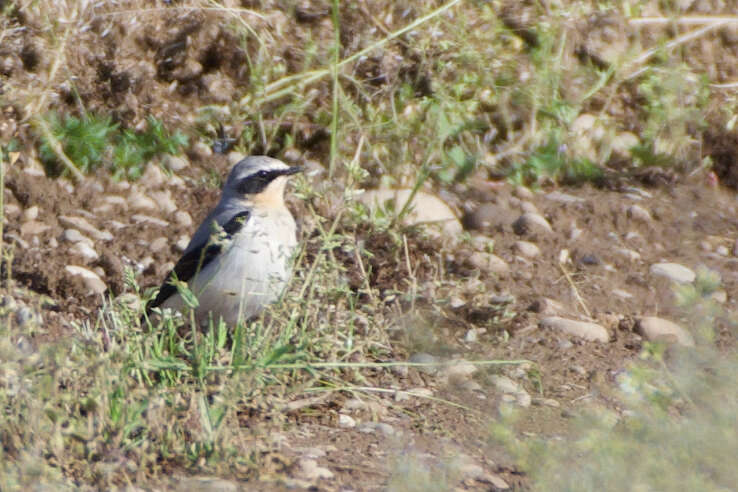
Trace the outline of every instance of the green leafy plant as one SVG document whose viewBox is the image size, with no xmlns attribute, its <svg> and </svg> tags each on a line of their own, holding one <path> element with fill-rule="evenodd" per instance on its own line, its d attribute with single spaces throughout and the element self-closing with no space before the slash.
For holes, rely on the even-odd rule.
<svg viewBox="0 0 738 492">
<path fill-rule="evenodd" d="M 94 115 L 86 115 L 79 117 L 68 115 L 62 118 L 56 113 L 51 113 L 48 117 L 48 122 L 52 138 L 59 142 L 64 153 L 83 173 L 90 173 L 103 164 L 106 150 L 110 143 L 110 139 L 118 128 L 118 124 L 113 124 L 110 116 L 102 117 Z M 47 137 L 42 137 L 39 151 L 40 157 L 46 168 L 47 173 L 54 176 L 65 175 L 68 171 L 61 163 L 52 143 Z"/>
</svg>

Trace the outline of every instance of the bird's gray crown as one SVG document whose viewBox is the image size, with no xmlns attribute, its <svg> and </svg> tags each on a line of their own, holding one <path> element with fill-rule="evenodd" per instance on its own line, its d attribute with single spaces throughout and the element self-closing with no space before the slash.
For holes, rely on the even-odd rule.
<svg viewBox="0 0 738 492">
<path fill-rule="evenodd" d="M 279 160 L 265 156 L 250 156 L 241 160 L 234 166 L 229 174 L 224 188 L 224 192 L 229 195 L 234 194 L 256 194 L 261 192 L 268 186 L 270 182 L 280 176 L 289 175 L 299 171 L 300 167 L 291 167 Z"/>
</svg>

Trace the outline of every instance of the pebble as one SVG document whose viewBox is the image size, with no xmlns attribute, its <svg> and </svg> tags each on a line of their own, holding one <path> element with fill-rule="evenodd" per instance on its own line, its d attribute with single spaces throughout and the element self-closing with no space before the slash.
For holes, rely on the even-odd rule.
<svg viewBox="0 0 738 492">
<path fill-rule="evenodd" d="M 549 398 L 533 398 L 532 402 L 534 405 L 541 406 L 548 406 L 554 408 L 559 408 L 561 404 L 557 400 Z"/>
<path fill-rule="evenodd" d="M 58 219 L 63 226 L 80 230 L 92 236 L 95 240 L 108 241 L 113 240 L 113 235 L 107 231 L 101 231 L 88 222 L 86 218 L 74 216 L 59 216 Z"/>
<path fill-rule="evenodd" d="M 396 402 L 400 402 L 408 400 L 414 396 L 421 398 L 429 398 L 433 396 L 433 392 L 428 388 L 418 387 L 419 388 L 414 388 L 403 391 L 397 391 L 395 394 L 394 399 Z"/>
<path fill-rule="evenodd" d="M 6 218 L 14 218 L 21 214 L 21 210 L 19 206 L 15 204 L 9 203 L 4 205 L 3 211 Z"/>
<path fill-rule="evenodd" d="M 507 208 L 501 205 L 494 203 L 482 203 L 471 212 L 466 214 L 463 218 L 464 227 L 469 230 L 488 230 L 495 227 L 509 222 L 509 217 L 512 212 Z"/>
<path fill-rule="evenodd" d="M 99 258 L 99 255 L 88 243 L 80 241 L 81 242 L 77 242 L 69 249 L 70 253 L 80 256 L 85 259 L 88 263 L 95 260 Z"/>
<path fill-rule="evenodd" d="M 152 253 L 156 253 L 165 249 L 169 245 L 169 241 L 167 237 L 162 236 L 155 239 L 149 244 L 149 249 Z"/>
<path fill-rule="evenodd" d="M 491 379 L 497 390 L 501 391 L 503 393 L 512 397 L 509 401 L 515 401 L 520 406 L 526 408 L 531 405 L 532 400 L 529 394 L 517 383 L 507 376 L 501 375 L 494 375 Z"/>
<path fill-rule="evenodd" d="M 536 213 L 526 212 L 519 217 L 512 225 L 513 231 L 519 235 L 536 232 L 546 232 L 548 233 L 553 232 L 552 228 L 548 221 L 542 216 Z"/>
<path fill-rule="evenodd" d="M 334 477 L 334 474 L 328 469 L 324 467 L 320 467 L 314 459 L 304 458 L 299 460 L 299 464 L 301 475 L 304 478 L 308 480 L 326 479 L 330 479 Z"/>
<path fill-rule="evenodd" d="M 168 177 L 165 175 L 160 166 L 154 163 L 149 163 L 139 181 L 141 183 L 145 183 L 148 188 L 155 188 L 160 187 L 168 182 Z"/>
<path fill-rule="evenodd" d="M 193 220 L 190 214 L 186 211 L 182 210 L 177 210 L 174 215 L 175 222 L 181 226 L 185 227 L 189 227 L 193 224 Z"/>
<path fill-rule="evenodd" d="M 465 360 L 455 360 L 449 362 L 447 366 L 446 365 L 441 373 L 441 377 L 445 378 L 453 382 L 457 382 L 468 379 L 479 370 L 479 369 L 473 364 Z"/>
<path fill-rule="evenodd" d="M 534 243 L 526 241 L 516 241 L 513 246 L 516 251 L 525 257 L 532 258 L 539 256 L 541 252 L 538 246 Z"/>
<path fill-rule="evenodd" d="M 717 290 L 710 295 L 709 298 L 720 304 L 727 302 L 727 295 L 726 291 L 722 290 Z"/>
<path fill-rule="evenodd" d="M 554 191 L 545 195 L 545 199 L 546 198 L 555 202 L 567 204 L 574 203 L 578 203 L 585 202 L 585 199 L 568 194 L 558 191 Z"/>
<path fill-rule="evenodd" d="M 540 214 L 536 206 L 532 202 L 528 201 L 522 201 L 519 206 L 521 211 L 525 213 L 531 213 Z"/>
<path fill-rule="evenodd" d="M 529 310 L 540 314 L 548 316 L 552 316 L 564 313 L 568 311 L 563 304 L 555 300 L 548 298 L 544 297 L 533 302 L 529 308 Z"/>
<path fill-rule="evenodd" d="M 139 210 L 154 211 L 158 209 L 156 202 L 151 198 L 139 191 L 135 191 L 135 192 L 128 196 L 128 204 L 131 209 L 135 210 Z"/>
<path fill-rule="evenodd" d="M 679 325 L 666 319 L 649 316 L 638 319 L 637 324 L 638 331 L 647 339 L 651 341 L 666 341 L 671 342 L 675 341 L 683 346 L 691 347 L 695 345 L 694 339 L 691 334 Z"/>
<path fill-rule="evenodd" d="M 625 290 L 619 289 L 618 290 L 617 288 L 612 290 L 612 294 L 620 298 L 625 299 L 629 299 L 633 297 L 633 295 Z"/>
<path fill-rule="evenodd" d="M 189 161 L 183 158 L 183 157 L 166 154 L 163 158 L 163 164 L 169 169 L 173 171 L 177 172 L 181 171 L 185 169 L 189 166 Z M 206 156 L 212 155 L 212 150 L 207 145 L 202 142 L 198 142 L 195 146 L 200 145 L 196 150 L 198 154 Z"/>
<path fill-rule="evenodd" d="M 74 243 L 83 242 L 91 246 L 94 244 L 92 240 L 86 236 L 82 234 L 79 230 L 71 228 L 65 230 L 62 235 L 62 238 L 67 241 Z"/>
<path fill-rule="evenodd" d="M 121 209 L 127 210 L 128 204 L 127 200 L 123 197 L 118 195 L 107 195 L 103 197 L 103 201 L 107 204 L 118 207 L 123 208 Z"/>
<path fill-rule="evenodd" d="M 90 294 L 96 294 L 98 295 L 104 293 L 107 287 L 102 279 L 94 272 L 81 266 L 72 265 L 67 265 L 65 269 L 68 273 L 74 276 L 80 276 L 82 279 L 86 287 L 90 290 Z"/>
<path fill-rule="evenodd" d="M 345 428 L 351 428 L 356 427 L 357 424 L 355 420 L 351 416 L 343 414 L 339 414 L 339 416 L 338 423 L 340 427 Z"/>
<path fill-rule="evenodd" d="M 632 262 L 639 261 L 641 258 L 641 254 L 636 251 L 626 248 L 616 248 L 614 251 L 623 256 L 627 259 Z"/>
<path fill-rule="evenodd" d="M 182 236 L 176 241 L 175 245 L 175 249 L 180 252 L 184 252 L 189 244 L 189 238 L 186 236 Z"/>
<path fill-rule="evenodd" d="M 609 342 L 609 335 L 606 329 L 602 326 L 598 324 L 590 322 L 585 322 L 573 320 L 556 316 L 550 316 L 542 319 L 539 323 L 541 327 L 554 329 L 590 341 Z"/>
<path fill-rule="evenodd" d="M 638 205 L 631 205 L 626 209 L 626 213 L 629 218 L 633 220 L 642 222 L 647 223 L 652 221 L 653 219 L 649 211 Z"/>
<path fill-rule="evenodd" d="M 157 205 L 160 210 L 167 214 L 170 214 L 176 211 L 178 207 L 177 207 L 176 203 L 172 197 L 170 189 L 164 191 L 156 192 L 152 192 L 151 196 Z"/>
<path fill-rule="evenodd" d="M 689 283 L 693 282 L 696 276 L 692 270 L 682 265 L 675 263 L 663 262 L 665 263 L 659 263 L 653 264 L 650 268 L 650 273 L 655 276 L 659 276 L 664 277 L 674 282 L 681 283 Z"/>
<path fill-rule="evenodd" d="M 35 325 L 39 324 L 41 320 L 41 316 L 36 312 L 28 307 L 23 305 L 18 308 L 15 312 L 15 316 L 14 317 L 16 325 L 21 328 L 32 324 Z"/>
<path fill-rule="evenodd" d="M 22 249 L 28 249 L 30 246 L 28 242 L 24 240 L 19 236 L 15 234 L 11 233 L 5 233 L 5 238 L 9 241 L 14 243 L 19 247 Z"/>
<path fill-rule="evenodd" d="M 715 251 L 718 255 L 727 257 L 729 255 L 729 251 L 727 247 L 723 245 L 719 245 L 715 250 Z"/>
<path fill-rule="evenodd" d="M 394 427 L 389 424 L 384 423 L 380 422 L 366 422 L 361 424 L 358 428 L 359 432 L 368 434 L 371 433 L 378 432 L 386 436 L 393 436 L 396 432 Z"/>
<path fill-rule="evenodd" d="M 146 215 L 140 214 L 135 214 L 130 218 L 136 223 L 142 223 L 154 225 L 161 227 L 169 227 L 169 222 L 158 218 Z"/>
<path fill-rule="evenodd" d="M 38 206 L 33 206 L 28 208 L 23 211 L 23 220 L 26 221 L 32 221 L 37 219 L 39 214 L 39 210 Z"/>
<path fill-rule="evenodd" d="M 513 191 L 513 195 L 522 200 L 532 200 L 535 196 L 533 192 L 529 188 L 522 186 L 517 186 Z"/>
<path fill-rule="evenodd" d="M 480 270 L 487 271 L 500 275 L 508 273 L 510 269 L 507 263 L 502 259 L 494 254 L 478 251 L 471 254 L 468 261 L 476 268 Z"/>
<path fill-rule="evenodd" d="M 180 491 L 184 491 L 188 490 L 202 492 L 237 492 L 241 489 L 237 482 L 227 480 L 215 477 L 187 477 L 177 486 L 175 490 Z M 126 488 L 126 490 L 144 490 L 142 489 L 134 489 Z"/>
<path fill-rule="evenodd" d="M 30 220 L 22 224 L 20 228 L 21 235 L 25 236 L 32 235 L 39 235 L 51 228 L 49 225 L 39 221 L 34 220 Z"/>
<path fill-rule="evenodd" d="M 439 361 L 437 357 L 427 353 L 419 352 L 421 353 L 416 353 L 410 356 L 409 361 L 410 363 L 419 364 L 438 364 Z M 437 372 L 439 368 L 438 366 L 416 366 L 415 368 L 419 371 L 429 374 L 433 374 Z"/>
<path fill-rule="evenodd" d="M 463 231 L 461 223 L 449 206 L 438 197 L 418 190 L 415 195 L 403 220 L 407 225 L 437 225 L 445 235 L 451 238 L 457 238 Z M 379 189 L 367 191 L 358 196 L 358 200 L 373 211 L 384 208 L 388 202 L 394 207 L 395 213 L 399 213 L 405 205 L 412 193 L 411 189 Z"/>
</svg>

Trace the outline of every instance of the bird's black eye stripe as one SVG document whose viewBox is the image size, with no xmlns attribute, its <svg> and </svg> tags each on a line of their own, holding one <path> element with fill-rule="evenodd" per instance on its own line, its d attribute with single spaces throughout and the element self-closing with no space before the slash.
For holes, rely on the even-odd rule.
<svg viewBox="0 0 738 492">
<path fill-rule="evenodd" d="M 254 194 L 259 193 L 265 189 L 272 180 L 282 174 L 278 171 L 261 170 L 241 180 L 239 184 L 239 191 L 244 194 Z"/>
</svg>

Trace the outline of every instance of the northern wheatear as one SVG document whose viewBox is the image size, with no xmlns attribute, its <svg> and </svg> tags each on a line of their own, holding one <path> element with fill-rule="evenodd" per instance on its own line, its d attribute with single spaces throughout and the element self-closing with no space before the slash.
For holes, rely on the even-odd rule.
<svg viewBox="0 0 738 492">
<path fill-rule="evenodd" d="M 161 287 L 156 298 L 147 305 L 147 314 L 155 307 L 172 308 L 181 312 L 185 310 L 186 305 L 172 280 L 185 281 L 199 302 L 194 314 L 199 325 L 207 323 L 210 315 L 216 323 L 220 317 L 230 326 L 257 315 L 264 307 L 278 298 L 286 286 L 292 271 L 292 258 L 296 245 L 296 224 L 284 201 L 285 186 L 290 176 L 302 170 L 299 166 L 291 167 L 276 159 L 264 156 L 249 156 L 237 163 L 232 169 L 223 188 L 220 200 L 196 231 L 180 259 Z"/>
</svg>

